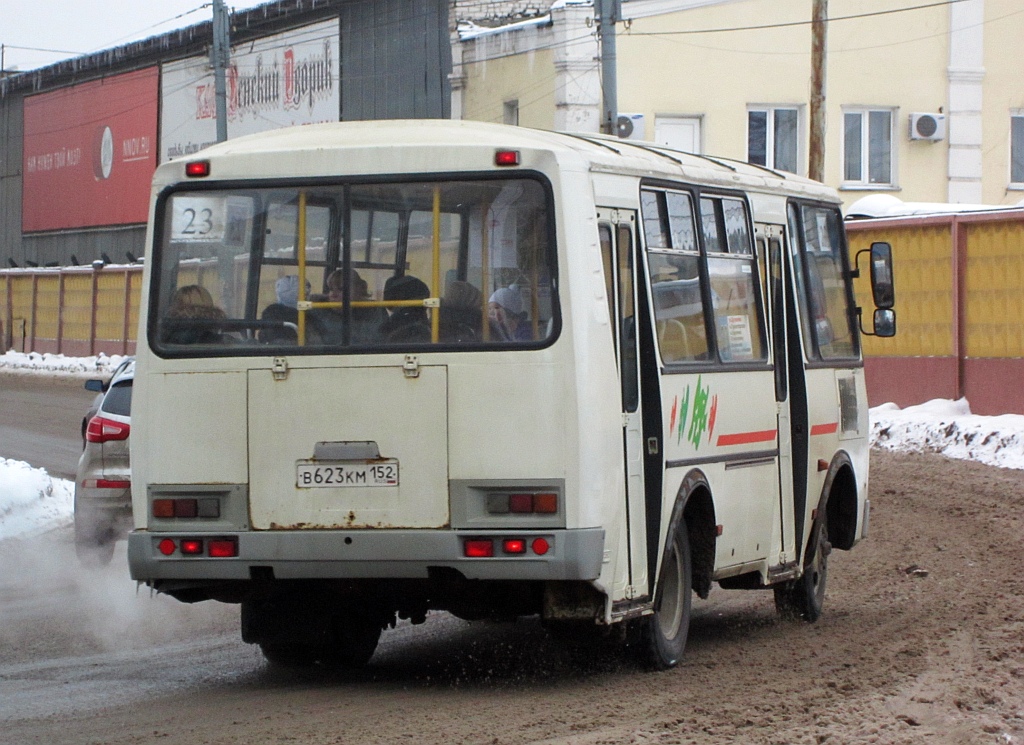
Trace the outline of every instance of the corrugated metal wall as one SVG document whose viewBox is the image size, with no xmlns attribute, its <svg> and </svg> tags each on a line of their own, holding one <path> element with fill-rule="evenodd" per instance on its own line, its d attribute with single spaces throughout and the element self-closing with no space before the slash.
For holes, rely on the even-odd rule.
<svg viewBox="0 0 1024 745">
<path fill-rule="evenodd" d="M 341 120 L 412 118 L 448 118 L 450 114 L 450 90 L 451 54 L 448 23 L 448 0 L 355 0 L 344 5 L 341 14 Z"/>
<path fill-rule="evenodd" d="M 1024 221 L 1002 221 L 967 225 L 966 316 L 966 353 L 969 358 L 991 358 L 1024 357 Z"/>
<path fill-rule="evenodd" d="M 23 158 L 23 97 L 19 95 L 0 97 L 0 259 L 6 267 L 8 258 L 12 258 L 20 263 L 24 263 L 24 253 L 21 247 L 21 232 L 22 186 L 21 173 Z"/>
<path fill-rule="evenodd" d="M 864 355 L 877 356 L 953 356 L 953 276 L 950 230 L 948 225 L 864 229 L 857 223 L 850 226 L 849 239 L 852 257 L 860 250 L 869 249 L 872 242 L 887 241 L 894 246 L 894 280 L 897 290 L 898 334 L 891 339 L 863 338 Z M 858 304 L 867 310 L 872 307 L 867 261 L 865 257 L 862 261 L 863 277 L 856 283 Z"/>
</svg>

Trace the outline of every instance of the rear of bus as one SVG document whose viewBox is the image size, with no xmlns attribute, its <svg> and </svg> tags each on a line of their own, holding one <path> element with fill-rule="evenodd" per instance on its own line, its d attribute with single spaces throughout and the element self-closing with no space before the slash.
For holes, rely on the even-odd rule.
<svg viewBox="0 0 1024 745">
<path fill-rule="evenodd" d="M 505 142 L 469 129 L 377 123 L 304 127 L 234 140 L 156 171 L 136 376 L 133 467 L 135 529 L 128 543 L 132 577 L 188 603 L 208 599 L 242 603 L 242 634 L 273 660 L 366 662 L 382 629 L 401 617 L 421 621 L 429 610 L 445 609 L 467 619 L 563 612 L 602 615 L 606 600 L 598 589 L 606 543 L 599 506 L 577 508 L 583 448 L 598 462 L 617 453 L 615 436 L 583 447 L 570 432 L 617 432 L 617 405 L 594 400 L 585 415 L 577 411 L 571 330 L 561 293 L 570 292 L 556 246 L 566 230 L 587 230 L 586 214 L 558 216 L 561 193 L 586 187 L 585 175 L 555 168 L 558 155 L 529 141 Z M 614 365 L 591 374 L 614 385 Z"/>
</svg>

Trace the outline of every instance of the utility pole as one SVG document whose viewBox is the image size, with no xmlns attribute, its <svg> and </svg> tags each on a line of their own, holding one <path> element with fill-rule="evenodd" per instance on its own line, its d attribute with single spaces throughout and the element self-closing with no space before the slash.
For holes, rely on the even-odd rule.
<svg viewBox="0 0 1024 745">
<path fill-rule="evenodd" d="M 826 116 L 825 112 L 827 53 L 827 24 L 828 0 L 813 0 L 812 23 L 811 75 L 809 115 L 809 159 L 808 174 L 810 178 L 819 181 L 824 181 L 824 167 Z"/>
<path fill-rule="evenodd" d="M 620 0 L 599 0 L 599 33 L 601 45 L 602 99 L 602 112 L 601 129 L 604 133 L 613 135 L 617 133 L 618 111 L 617 94 L 616 47 L 615 25 L 619 17 Z"/>
<path fill-rule="evenodd" d="M 226 70 L 229 64 L 230 48 L 229 14 L 223 0 L 213 0 L 213 44 L 211 50 L 211 63 L 214 71 L 216 118 L 216 142 L 223 142 L 227 140 L 227 125 Z"/>
</svg>

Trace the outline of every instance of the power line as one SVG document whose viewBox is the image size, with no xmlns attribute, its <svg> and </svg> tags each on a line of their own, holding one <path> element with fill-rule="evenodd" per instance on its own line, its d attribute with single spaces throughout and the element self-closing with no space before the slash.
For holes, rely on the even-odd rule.
<svg viewBox="0 0 1024 745">
<path fill-rule="evenodd" d="M 113 40 L 97 48 L 93 51 L 101 51 L 115 46 L 120 42 L 159 27 L 188 16 L 206 8 L 211 7 L 212 3 L 208 2 L 197 7 L 133 32 Z"/>
<path fill-rule="evenodd" d="M 627 34 L 634 36 L 662 36 L 687 35 L 773 29 L 811 25 L 814 21 L 809 19 L 804 21 L 797 21 L 745 26 L 725 27 L 706 29 L 694 29 L 675 31 L 631 32 L 627 26 Z M 940 0 L 935 2 L 908 7 L 825 18 L 825 22 L 829 23 L 894 14 L 938 7 L 948 6 L 967 1 L 965 0 Z"/>
</svg>

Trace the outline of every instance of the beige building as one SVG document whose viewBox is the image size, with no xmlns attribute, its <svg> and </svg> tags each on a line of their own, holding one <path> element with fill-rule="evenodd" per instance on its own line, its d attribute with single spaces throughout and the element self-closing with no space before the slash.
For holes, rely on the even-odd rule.
<svg viewBox="0 0 1024 745">
<path fill-rule="evenodd" d="M 911 202 L 1015 204 L 1024 199 L 1024 71 L 1013 51 L 1024 34 L 1024 14 L 1019 0 L 830 0 L 827 13 L 825 181 L 840 190 L 847 205 L 869 194 L 886 194 Z M 617 35 L 617 81 L 620 134 L 689 151 L 759 163 L 769 167 L 807 175 L 811 65 L 811 0 L 623 0 Z M 453 49 L 452 116 L 559 130 L 598 131 L 601 106 L 600 49 L 593 4 L 587 0 L 541 1 L 532 18 L 527 3 L 456 0 L 453 13 L 459 21 Z"/>
</svg>

